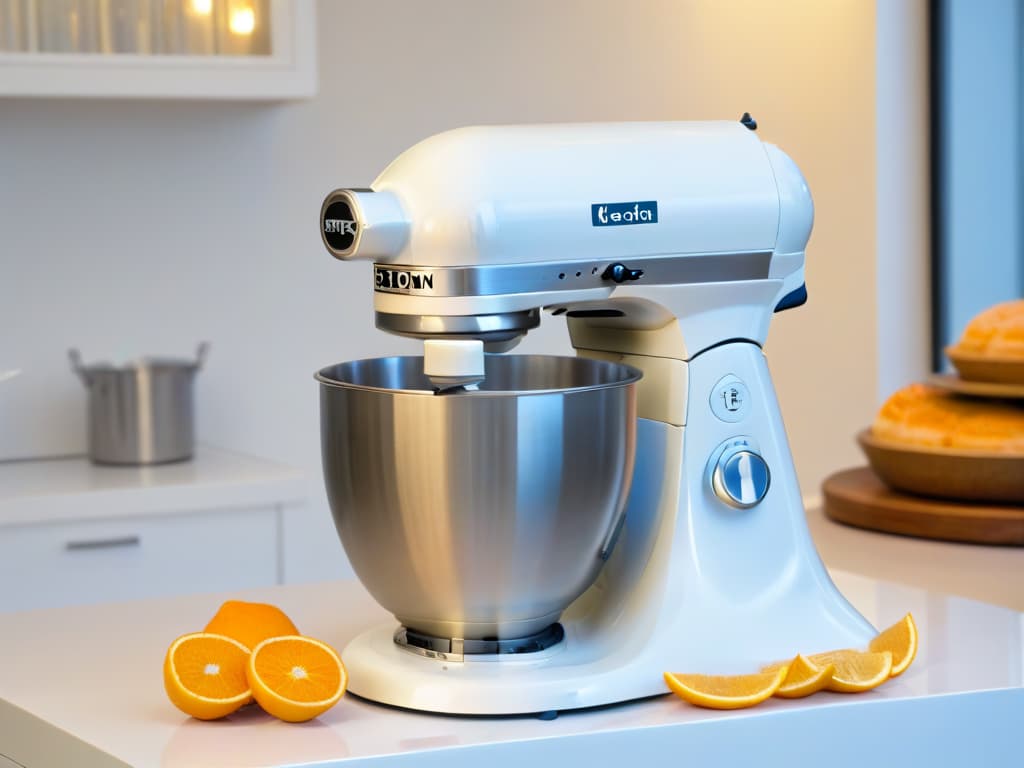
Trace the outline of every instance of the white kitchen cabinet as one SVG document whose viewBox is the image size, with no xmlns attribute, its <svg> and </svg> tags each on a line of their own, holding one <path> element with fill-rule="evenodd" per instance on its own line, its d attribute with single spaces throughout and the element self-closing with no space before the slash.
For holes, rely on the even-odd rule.
<svg viewBox="0 0 1024 768">
<path fill-rule="evenodd" d="M 259 458 L 201 445 L 192 461 L 152 467 L 99 467 L 82 458 L 0 462 L 0 612 L 207 592 L 225 592 L 284 583 L 284 520 L 304 510 L 305 478 L 298 470 Z"/>
<path fill-rule="evenodd" d="M 173 595 L 232 590 L 280 583 L 276 510 L 272 507 L 250 510 L 219 510 L 177 515 L 142 516 L 80 522 L 6 527 L 0 533 L 0 611 L 21 610 Z"/>
<path fill-rule="evenodd" d="M 216 100 L 276 100 L 309 97 L 317 92 L 314 0 L 266 0 L 266 19 L 257 17 L 256 23 L 267 26 L 263 32 L 269 42 L 268 51 L 220 53 L 208 55 L 150 52 L 152 35 L 137 31 L 162 24 L 158 17 L 133 20 L 132 34 L 142 35 L 146 43 L 129 47 L 134 53 L 120 52 L 109 18 L 114 2 L 84 2 L 44 5 L 30 0 L 22 0 L 17 34 L 6 35 L 20 38 L 18 45 L 26 50 L 6 50 L 0 35 L 0 96 L 205 99 Z M 96 30 L 85 47 L 75 38 L 64 52 L 45 51 L 47 32 L 41 28 L 40 15 L 55 6 L 64 14 L 107 14 L 102 21 L 92 20 Z M 215 15 L 226 4 L 243 0 L 214 0 L 191 4 Z M 82 19 L 75 15 L 67 26 L 77 31 L 82 25 Z M 140 8 L 156 8 L 161 4 L 137 0 Z M 253 0 L 247 0 L 251 7 L 263 8 Z M 10 0 L 8 7 L 18 7 L 17 0 Z M 223 29 L 210 34 L 223 36 Z"/>
</svg>

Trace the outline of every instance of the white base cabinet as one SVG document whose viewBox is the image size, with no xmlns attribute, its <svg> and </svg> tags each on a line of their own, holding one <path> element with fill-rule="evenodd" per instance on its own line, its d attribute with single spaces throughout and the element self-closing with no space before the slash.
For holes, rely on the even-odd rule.
<svg viewBox="0 0 1024 768">
<path fill-rule="evenodd" d="M 191 514 L 127 517 L 117 519 L 9 527 L 0 531 L 0 612 L 239 589 L 277 584 L 281 582 L 277 510 L 272 507 L 247 510 L 217 510 Z"/>
<path fill-rule="evenodd" d="M 0 462 L 0 612 L 16 611 L 210 592 L 224 592 L 282 584 L 285 580 L 286 529 L 307 525 L 306 480 L 299 470 L 264 459 L 201 445 L 194 460 L 177 464 L 134 468 L 93 466 L 85 458 Z"/>
</svg>

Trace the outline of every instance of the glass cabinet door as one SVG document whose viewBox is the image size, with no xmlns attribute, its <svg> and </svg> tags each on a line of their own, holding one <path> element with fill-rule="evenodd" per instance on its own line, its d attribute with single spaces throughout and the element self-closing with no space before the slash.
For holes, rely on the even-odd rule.
<svg viewBox="0 0 1024 768">
<path fill-rule="evenodd" d="M 313 0 L 0 0 L 0 95 L 43 96 L 125 96 L 203 98 L 283 98 L 307 96 L 315 92 L 313 17 Z"/>
</svg>

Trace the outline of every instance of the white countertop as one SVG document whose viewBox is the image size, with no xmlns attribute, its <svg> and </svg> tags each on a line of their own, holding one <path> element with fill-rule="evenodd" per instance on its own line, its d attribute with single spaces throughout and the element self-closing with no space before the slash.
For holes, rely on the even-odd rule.
<svg viewBox="0 0 1024 768">
<path fill-rule="evenodd" d="M 298 469 L 257 457 L 200 444 L 192 460 L 144 467 L 98 466 L 83 457 L 0 462 L 0 526 L 189 511 L 273 503 L 285 503 L 303 500 L 307 493 L 305 475 Z"/>
<path fill-rule="evenodd" d="M 661 764 L 861 766 L 865 764 L 1012 765 L 1024 701 L 1024 620 L 1019 612 L 838 572 L 835 581 L 858 608 L 877 625 L 887 625 L 912 610 L 922 634 L 918 659 L 904 675 L 867 694 L 852 695 L 821 693 L 802 701 L 771 700 L 756 708 L 724 713 L 692 707 L 672 696 L 562 715 L 549 723 L 529 717 L 475 718 L 429 715 L 383 707 L 349 696 L 316 720 L 298 726 L 282 723 L 252 707 L 219 722 L 200 722 L 184 716 L 165 699 L 160 673 L 164 650 L 175 636 L 201 628 L 226 595 L 208 595 L 5 615 L 0 652 L 0 753 L 29 768 L 72 765 L 77 768 L 219 766 L 381 765 L 456 766 Z M 231 596 L 277 603 L 292 616 L 301 631 L 342 648 L 358 631 L 389 618 L 355 581 L 258 589 Z"/>
<path fill-rule="evenodd" d="M 810 504 L 807 516 L 809 528 L 822 558 L 829 568 L 870 575 L 880 579 L 906 584 L 1024 611 L 1024 547 L 996 546 L 930 540 L 861 529 L 837 523 L 825 517 L 820 505 Z"/>
</svg>

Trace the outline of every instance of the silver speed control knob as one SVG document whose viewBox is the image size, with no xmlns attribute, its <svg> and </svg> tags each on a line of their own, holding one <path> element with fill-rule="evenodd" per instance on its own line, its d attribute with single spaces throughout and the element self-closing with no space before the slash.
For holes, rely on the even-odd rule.
<svg viewBox="0 0 1024 768">
<path fill-rule="evenodd" d="M 735 445 L 725 449 L 712 470 L 712 487 L 716 495 L 726 504 L 739 509 L 748 509 L 757 505 L 767 493 L 771 479 L 769 468 L 764 458 L 748 445 Z"/>
</svg>

